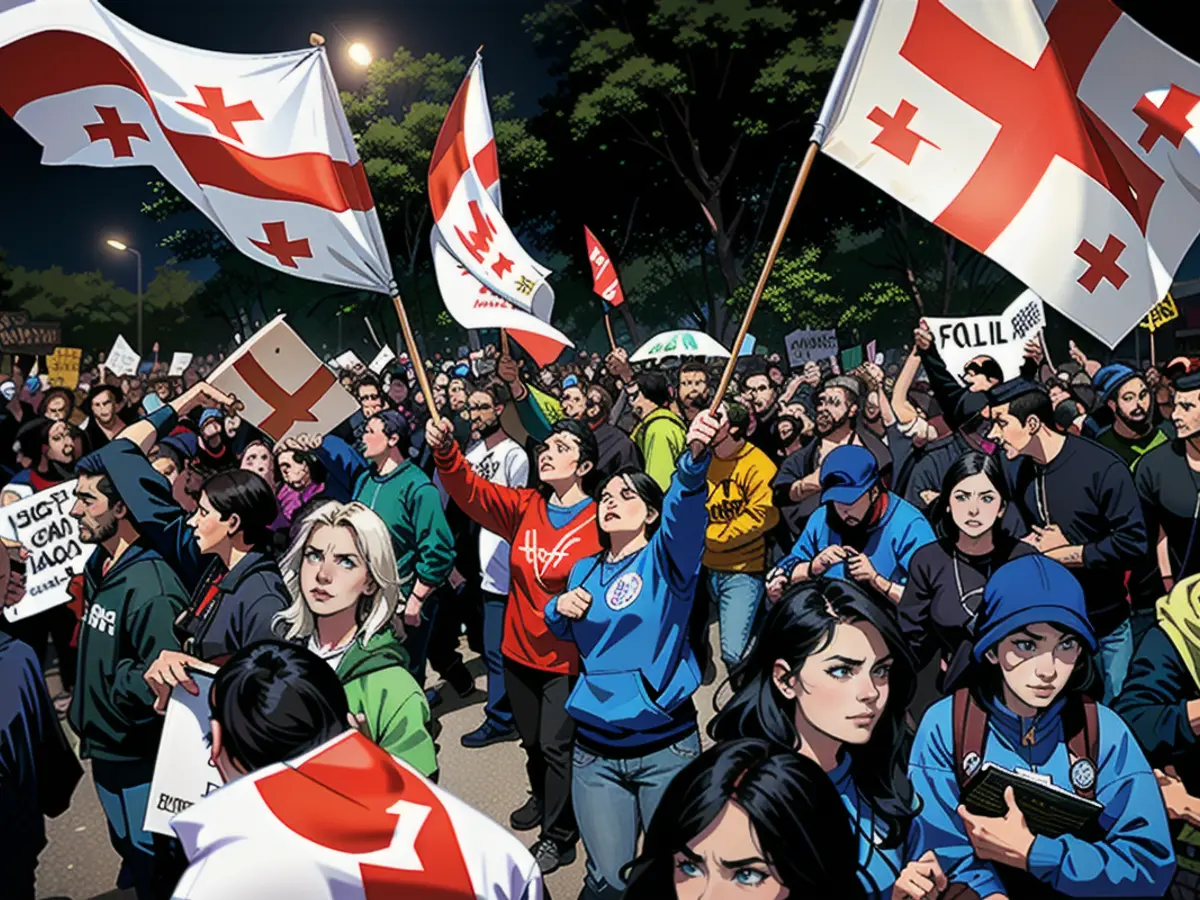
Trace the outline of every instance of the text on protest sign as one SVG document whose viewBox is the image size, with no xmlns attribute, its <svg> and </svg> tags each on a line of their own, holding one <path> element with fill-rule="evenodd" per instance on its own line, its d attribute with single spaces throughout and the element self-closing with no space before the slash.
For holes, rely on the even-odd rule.
<svg viewBox="0 0 1200 900">
<path fill-rule="evenodd" d="M 80 542 L 77 520 L 68 515 L 74 503 L 75 480 L 48 489 L 0 509 L 0 535 L 19 544 L 29 555 L 26 561 L 26 594 L 21 601 L 5 610 L 5 616 L 10 622 L 22 619 L 71 601 L 69 588 L 72 578 L 80 574 L 95 547 Z"/>
<path fill-rule="evenodd" d="M 105 361 L 105 367 L 108 372 L 118 376 L 129 376 L 137 374 L 140 361 L 140 357 L 120 334 L 116 339 Z"/>
<path fill-rule="evenodd" d="M 377 375 L 381 375 L 388 365 L 395 361 L 397 355 L 387 346 L 383 346 L 371 362 L 368 367 L 371 371 Z"/>
<path fill-rule="evenodd" d="M 819 330 L 797 329 L 786 336 L 785 340 L 789 362 L 793 368 L 801 367 L 807 362 L 825 360 L 836 354 L 838 350 L 838 338 L 835 330 Z"/>
<path fill-rule="evenodd" d="M 47 359 L 47 380 L 50 387 L 60 387 L 73 390 L 78 386 L 82 354 L 82 350 L 78 348 L 58 347 Z"/>
<path fill-rule="evenodd" d="M 143 826 L 145 830 L 174 838 L 175 832 L 169 827 L 171 819 L 222 786 L 220 774 L 211 761 L 210 707 L 208 702 L 212 681 L 210 676 L 189 670 L 200 692 L 195 697 L 177 685 L 172 691 L 166 712 L 160 744 L 150 788 L 150 797 Z"/>
<path fill-rule="evenodd" d="M 193 354 L 184 352 L 175 352 L 168 372 L 169 377 L 181 377 L 190 365 L 193 359 Z"/>
<path fill-rule="evenodd" d="M 1043 330 L 1046 322 L 1043 301 L 1030 291 L 1025 291 L 998 316 L 980 316 L 960 318 L 927 317 L 924 321 L 933 335 L 935 344 L 951 374 L 959 378 L 967 362 L 978 357 L 989 357 L 999 364 L 1005 380 L 1018 377 L 1023 362 L 1025 343 Z"/>
</svg>

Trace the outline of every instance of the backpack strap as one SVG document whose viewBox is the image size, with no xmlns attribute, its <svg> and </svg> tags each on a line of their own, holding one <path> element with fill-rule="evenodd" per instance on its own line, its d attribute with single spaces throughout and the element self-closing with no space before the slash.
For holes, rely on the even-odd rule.
<svg viewBox="0 0 1200 900">
<path fill-rule="evenodd" d="M 952 709 L 953 737 L 953 761 L 956 778 L 961 792 L 969 780 L 979 769 L 982 762 L 982 752 L 987 728 L 988 716 L 971 695 L 968 688 L 960 688 L 953 694 Z"/>
<path fill-rule="evenodd" d="M 1098 716 L 1096 704 L 1090 697 L 1083 696 L 1080 703 L 1080 715 L 1073 716 L 1073 721 L 1068 723 L 1067 745 L 1070 762 L 1070 777 L 1072 788 L 1076 794 L 1087 799 L 1094 799 L 1096 780 L 1096 762 L 1098 758 Z"/>
</svg>

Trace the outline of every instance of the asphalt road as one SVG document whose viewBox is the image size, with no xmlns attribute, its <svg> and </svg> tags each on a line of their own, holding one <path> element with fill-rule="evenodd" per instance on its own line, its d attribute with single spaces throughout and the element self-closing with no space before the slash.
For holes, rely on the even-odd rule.
<svg viewBox="0 0 1200 900">
<path fill-rule="evenodd" d="M 480 690 L 463 702 L 448 686 L 444 689 L 445 702 L 433 712 L 442 725 L 438 739 L 442 786 L 506 826 L 510 812 L 525 803 L 527 792 L 523 752 L 515 741 L 477 750 L 463 749 L 459 738 L 482 723 L 485 681 L 480 660 L 466 648 L 465 639 L 462 648 Z M 105 820 L 85 761 L 85 777 L 76 788 L 71 809 L 63 815 L 47 822 L 48 845 L 40 857 L 37 891 L 38 900 L 134 900 L 133 892 L 114 889 L 119 860 L 109 842 Z M 582 886 L 586 859 L 581 843 L 576 863 L 549 876 L 545 883 L 554 900 L 576 900 Z M 695 699 L 704 726 L 712 714 L 714 691 L 725 675 L 718 661 L 718 676 L 713 685 L 701 688 Z M 537 831 L 519 835 L 528 846 L 536 840 Z M 52 672 L 48 679 L 52 697 L 59 687 Z M 428 686 L 439 686 L 441 681 L 432 677 Z M 74 736 L 63 723 L 70 740 Z"/>
</svg>

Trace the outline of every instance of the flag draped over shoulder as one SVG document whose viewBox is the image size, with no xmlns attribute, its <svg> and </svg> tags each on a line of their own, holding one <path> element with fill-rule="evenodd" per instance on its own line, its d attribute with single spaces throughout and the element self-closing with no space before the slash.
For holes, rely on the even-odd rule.
<svg viewBox="0 0 1200 900">
<path fill-rule="evenodd" d="M 235 248 L 260 263 L 303 278 L 384 293 L 390 292 L 392 272 L 374 204 L 323 48 L 264 55 L 209 52 L 166 41 L 137 30 L 92 0 L 0 1 L 0 106 L 44 148 L 42 162 L 48 165 L 151 166 L 221 230 Z"/>
<path fill-rule="evenodd" d="M 1200 231 L 1200 168 L 1193 122 L 1200 121 L 1200 66 L 1161 43 L 1107 0 L 1007 0 L 998 3 L 948 4 L 940 0 L 866 0 L 814 135 L 822 149 L 941 228 L 1002 265 L 1055 308 L 1113 346 L 1167 293 L 1177 268 Z"/>
</svg>

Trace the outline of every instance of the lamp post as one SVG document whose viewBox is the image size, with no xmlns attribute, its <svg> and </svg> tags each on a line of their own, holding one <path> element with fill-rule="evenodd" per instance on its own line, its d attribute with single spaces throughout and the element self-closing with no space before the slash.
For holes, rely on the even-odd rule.
<svg viewBox="0 0 1200 900">
<path fill-rule="evenodd" d="M 374 58 L 373 53 L 368 45 L 360 41 L 350 42 L 335 24 L 334 27 L 339 36 L 347 45 L 347 56 L 356 65 L 365 69 L 372 63 Z M 326 41 L 323 35 L 315 32 L 310 35 L 310 45 L 316 47 L 325 45 Z"/>
<path fill-rule="evenodd" d="M 133 253 L 136 257 L 137 263 L 137 324 L 136 347 L 137 352 L 140 358 L 143 352 L 143 271 L 142 254 L 136 249 L 127 245 L 122 241 L 109 238 L 106 242 L 108 246 L 117 251 Z"/>
</svg>

